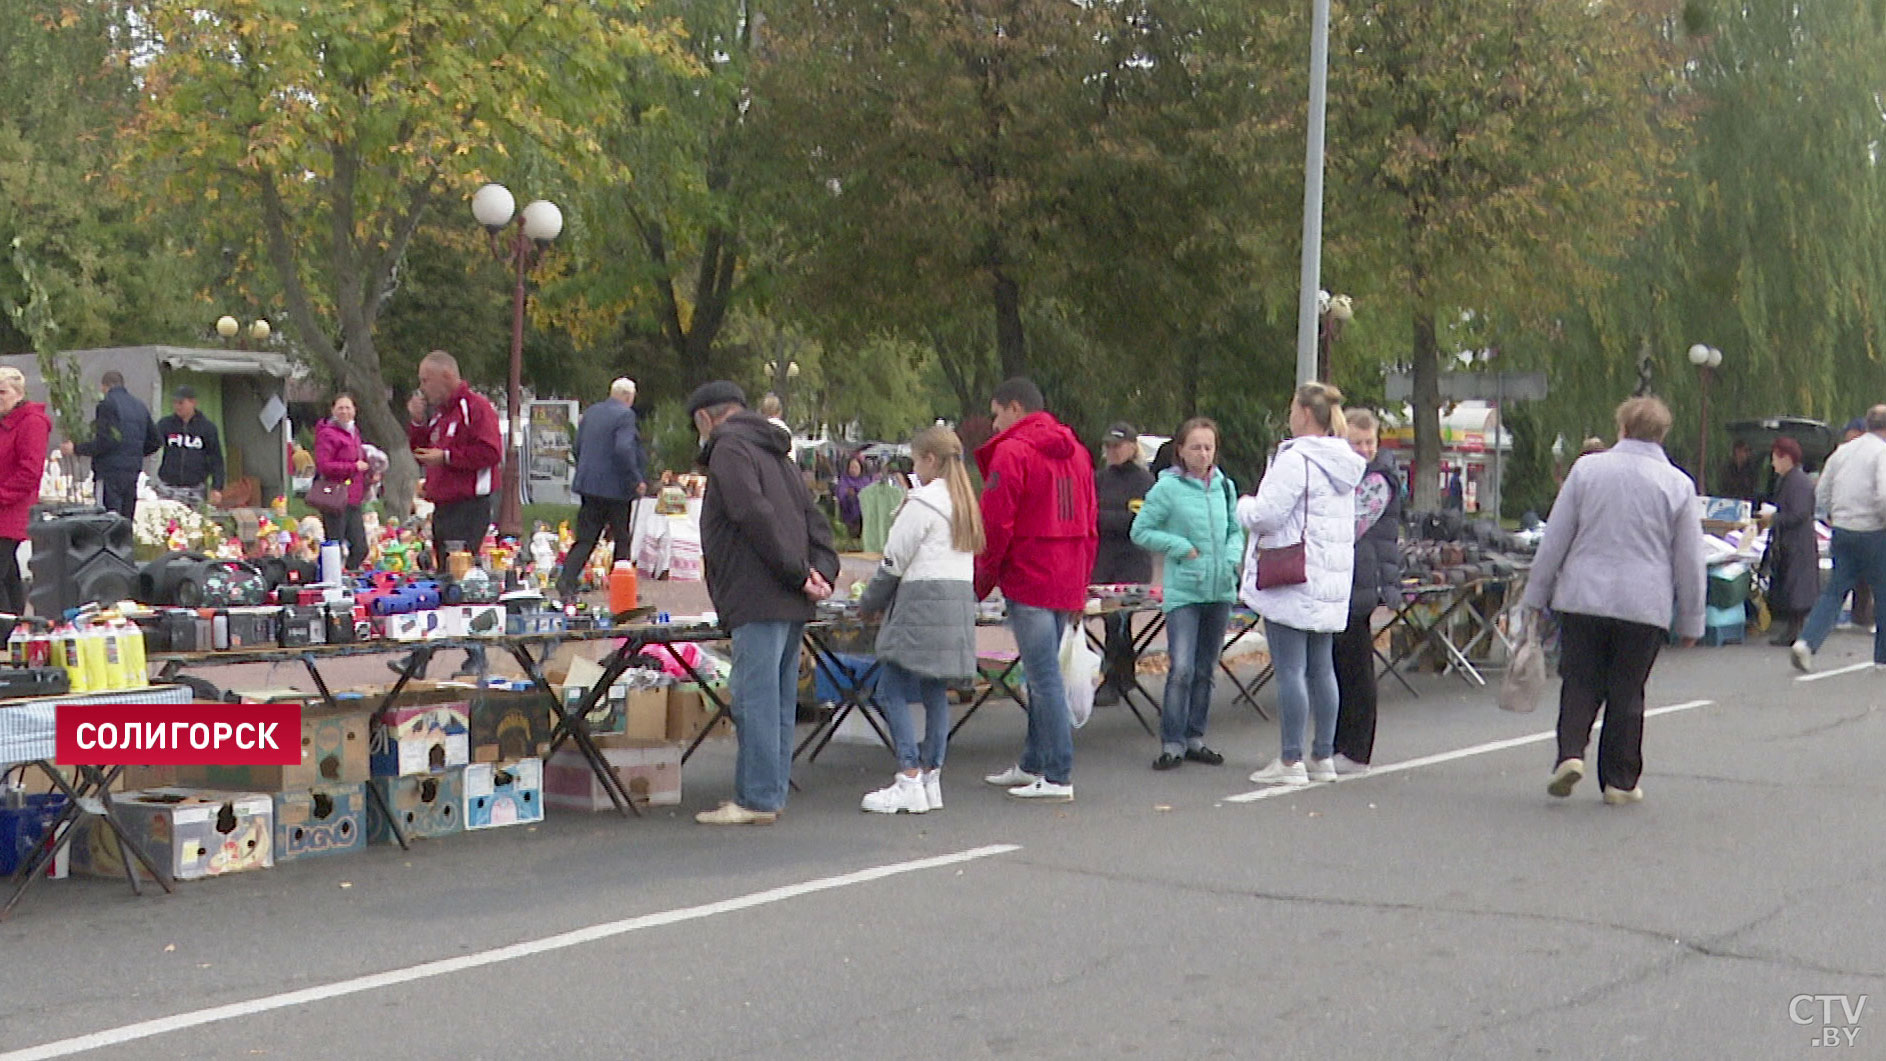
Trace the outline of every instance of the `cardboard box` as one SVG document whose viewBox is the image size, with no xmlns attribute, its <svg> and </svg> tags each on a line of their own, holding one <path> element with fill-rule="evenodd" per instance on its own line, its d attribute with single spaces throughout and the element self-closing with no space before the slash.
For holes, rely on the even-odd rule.
<svg viewBox="0 0 1886 1061">
<path fill-rule="evenodd" d="M 405 642 L 423 640 L 429 637 L 443 637 L 441 616 L 436 608 L 424 611 L 384 616 L 385 636 L 390 640 Z"/>
<path fill-rule="evenodd" d="M 543 761 L 532 757 L 506 763 L 474 763 L 466 768 L 464 774 L 464 826 L 467 830 L 495 828 L 541 821 L 544 816 Z"/>
<path fill-rule="evenodd" d="M 268 794 L 249 792 L 214 792 L 184 788 L 163 788 L 113 798 L 113 809 L 129 835 L 156 861 L 167 866 L 174 879 L 189 880 L 269 867 L 273 865 L 273 801 Z M 104 877 L 123 877 L 125 855 L 108 825 L 100 818 L 86 818 L 72 840 L 72 867 L 75 872 Z M 151 877 L 133 857 L 132 862 L 140 879 Z"/>
<path fill-rule="evenodd" d="M 371 775 L 381 777 L 433 773 L 466 765 L 470 760 L 468 700 L 449 703 L 410 705 L 404 704 L 391 708 L 373 725 L 370 752 Z"/>
<path fill-rule="evenodd" d="M 309 788 L 318 785 L 335 785 L 363 782 L 369 778 L 369 746 L 373 736 L 368 707 L 350 707 L 336 712 L 304 705 L 301 730 L 301 763 L 292 765 L 205 766 L 195 765 L 173 767 L 178 784 L 204 788 L 275 792 Z"/>
<path fill-rule="evenodd" d="M 499 604 L 466 604 L 439 608 L 440 622 L 440 632 L 435 636 L 450 637 L 500 637 L 506 632 L 505 607 Z"/>
<path fill-rule="evenodd" d="M 277 793 L 273 796 L 275 859 L 281 862 L 304 858 L 353 853 L 364 849 L 366 842 L 366 811 L 367 799 L 364 782 Z"/>
<path fill-rule="evenodd" d="M 644 740 L 602 749 L 611 771 L 634 800 L 657 806 L 679 804 L 681 799 L 681 756 L 685 746 L 675 742 Z M 561 748 L 544 766 L 544 798 L 547 805 L 589 812 L 613 810 L 614 805 L 582 754 L 575 748 Z"/>
<path fill-rule="evenodd" d="M 705 696 L 700 686 L 692 683 L 672 685 L 668 690 L 666 701 L 667 714 L 666 739 L 689 743 L 709 723 L 717 709 L 712 701 Z M 708 734 L 709 739 L 731 737 L 734 733 L 731 717 L 720 719 Z M 725 683 L 716 683 L 715 690 L 725 701 L 727 693 Z"/>
<path fill-rule="evenodd" d="M 487 763 L 543 756 L 547 751 L 551 728 L 550 709 L 542 692 L 537 690 L 484 689 L 477 692 L 470 705 L 471 761 Z"/>
<path fill-rule="evenodd" d="M 446 836 L 463 831 L 463 766 L 440 773 L 391 777 L 375 777 L 367 783 L 378 788 L 387 805 L 400 820 L 402 830 L 408 839 Z M 373 843 L 392 843 L 393 838 L 378 808 L 368 799 L 368 842 Z"/>
</svg>

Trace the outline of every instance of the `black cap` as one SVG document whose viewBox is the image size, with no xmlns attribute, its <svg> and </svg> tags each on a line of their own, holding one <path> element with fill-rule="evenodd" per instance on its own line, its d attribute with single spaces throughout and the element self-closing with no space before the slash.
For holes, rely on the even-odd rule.
<svg viewBox="0 0 1886 1061">
<path fill-rule="evenodd" d="M 735 383 L 725 380 L 718 380 L 703 384 L 695 389 L 687 398 L 687 411 L 690 417 L 697 411 L 730 403 L 746 406 L 746 397 L 742 389 Z"/>
<path fill-rule="evenodd" d="M 1133 441 L 1137 442 L 1138 434 L 1132 425 L 1123 421 L 1112 424 L 1106 431 L 1103 437 L 1103 441 L 1109 443 Z"/>
<path fill-rule="evenodd" d="M 173 400 L 183 400 L 187 399 L 194 400 L 197 396 L 193 387 L 189 385 L 178 385 L 173 392 Z"/>
</svg>

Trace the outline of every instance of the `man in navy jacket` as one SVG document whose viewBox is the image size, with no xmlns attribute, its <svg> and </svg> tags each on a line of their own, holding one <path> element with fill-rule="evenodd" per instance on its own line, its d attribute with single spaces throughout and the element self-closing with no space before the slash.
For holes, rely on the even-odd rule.
<svg viewBox="0 0 1886 1061">
<path fill-rule="evenodd" d="M 137 481 L 145 458 L 156 451 L 160 443 L 148 407 L 126 389 L 123 373 L 114 369 L 105 372 L 100 379 L 101 399 L 96 408 L 92 439 L 82 443 L 65 442 L 62 447 L 68 456 L 75 454 L 91 458 L 101 506 L 130 519 L 134 518 L 137 496 Z"/>
<path fill-rule="evenodd" d="M 576 467 L 571 490 L 581 496 L 574 540 L 558 577 L 558 592 L 565 600 L 577 595 L 583 570 L 606 528 L 611 535 L 615 561 L 630 560 L 630 510 L 633 500 L 646 492 L 634 404 L 637 386 L 629 378 L 618 378 L 612 383 L 610 399 L 594 405 L 582 414 L 575 442 Z"/>
</svg>

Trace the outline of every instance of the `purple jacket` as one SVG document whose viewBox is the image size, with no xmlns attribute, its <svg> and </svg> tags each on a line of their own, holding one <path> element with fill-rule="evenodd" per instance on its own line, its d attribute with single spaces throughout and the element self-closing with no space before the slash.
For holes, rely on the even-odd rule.
<svg viewBox="0 0 1886 1061">
<path fill-rule="evenodd" d="M 329 419 L 323 419 L 317 424 L 315 454 L 316 469 L 320 476 L 333 482 L 349 482 L 348 505 L 362 505 L 371 474 L 359 470 L 357 463 L 366 460 L 363 444 L 357 429 L 357 423 L 352 427 L 345 427 Z"/>
</svg>

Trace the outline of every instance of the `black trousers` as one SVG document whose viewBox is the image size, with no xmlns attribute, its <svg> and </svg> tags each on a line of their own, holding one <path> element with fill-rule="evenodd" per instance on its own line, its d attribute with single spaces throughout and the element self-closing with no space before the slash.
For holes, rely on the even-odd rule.
<svg viewBox="0 0 1886 1061">
<path fill-rule="evenodd" d="M 613 546 L 613 556 L 616 561 L 632 560 L 630 518 L 632 501 L 584 497 L 578 510 L 574 540 L 558 577 L 557 587 L 560 595 L 566 598 L 574 596 L 580 587 L 582 572 L 605 530 L 610 533 Z"/>
<path fill-rule="evenodd" d="M 127 519 L 134 519 L 137 499 L 138 472 L 133 471 L 128 473 L 97 473 L 100 504 L 107 510 L 119 513 Z"/>
<path fill-rule="evenodd" d="M 348 505 L 344 511 L 336 513 L 323 513 L 321 517 L 327 539 L 346 543 L 344 566 L 350 571 L 358 570 L 366 561 L 368 552 L 363 516 L 363 505 Z"/>
<path fill-rule="evenodd" d="M 1558 761 L 1584 757 L 1592 729 L 1602 708 L 1604 723 L 1599 742 L 1598 779 L 1606 787 L 1628 790 L 1636 787 L 1643 769 L 1642 746 L 1646 682 L 1668 634 L 1658 627 L 1611 618 L 1560 612 L 1562 689 L 1558 730 Z"/>
<path fill-rule="evenodd" d="M 1104 680 L 1122 694 L 1132 687 L 1136 664 L 1133 648 L 1134 638 L 1130 613 L 1116 613 L 1104 617 L 1103 622 L 1105 632 L 1102 669 Z"/>
<path fill-rule="evenodd" d="M 433 544 L 438 568 L 443 571 L 447 566 L 449 543 L 457 541 L 476 555 L 490 526 L 492 498 L 488 495 L 459 501 L 436 505 L 432 517 Z"/>
<path fill-rule="evenodd" d="M 25 613 L 27 604 L 22 574 L 18 562 L 18 551 L 22 539 L 0 538 L 0 612 L 22 617 Z"/>
<path fill-rule="evenodd" d="M 1366 764 L 1371 762 L 1376 730 L 1378 694 L 1373 647 L 1372 609 L 1358 613 L 1352 610 L 1347 628 L 1334 638 L 1333 655 L 1339 694 L 1339 710 L 1334 739 L 1334 750 L 1357 763 Z"/>
</svg>

